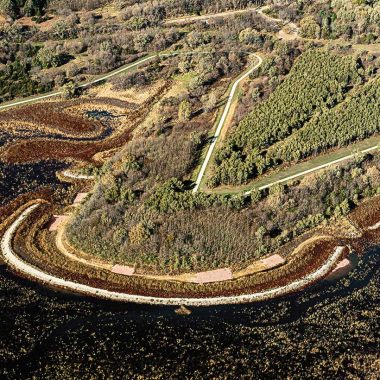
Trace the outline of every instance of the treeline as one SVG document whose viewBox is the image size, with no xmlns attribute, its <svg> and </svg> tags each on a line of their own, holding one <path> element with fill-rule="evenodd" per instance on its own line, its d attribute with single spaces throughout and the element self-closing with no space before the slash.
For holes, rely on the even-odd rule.
<svg viewBox="0 0 380 380">
<path fill-rule="evenodd" d="M 223 52 L 219 53 L 198 51 L 195 49 L 200 46 L 202 49 L 204 42 L 203 35 L 195 33 L 190 33 L 185 39 L 185 43 L 189 46 L 193 46 L 193 50 L 192 54 L 187 52 L 163 59 L 160 65 L 160 59 L 158 59 L 144 68 L 125 75 L 118 76 L 110 81 L 114 90 L 122 90 L 129 89 L 133 87 L 138 88 L 151 84 L 154 81 L 163 77 L 169 78 L 181 75 L 188 75 L 190 78 L 187 88 L 190 97 L 200 99 L 206 109 L 210 110 L 215 108 L 218 100 L 215 92 L 208 95 L 208 89 L 222 77 L 226 76 L 237 75 L 244 66 L 247 60 L 247 54 L 236 52 Z M 165 99 L 163 106 L 179 105 L 182 99 L 174 98 Z"/>
<path fill-rule="evenodd" d="M 366 84 L 357 93 L 341 104 L 336 107 L 321 114 L 317 115 L 300 130 L 295 133 L 283 142 L 270 148 L 267 154 L 267 160 L 272 166 L 279 162 L 287 162 L 302 159 L 314 154 L 320 153 L 330 148 L 343 146 L 358 140 L 361 140 L 372 135 L 380 130 L 380 79 L 377 78 Z"/>
<path fill-rule="evenodd" d="M 92 15 L 84 16 L 80 19 L 74 14 L 65 19 L 58 21 L 46 32 L 37 32 L 33 29 L 27 29 L 15 24 L 0 26 L 0 36 L 1 40 L 0 49 L 0 101 L 6 101 L 18 96 L 26 96 L 56 88 L 60 88 L 69 80 L 84 81 L 88 75 L 94 75 L 106 72 L 133 60 L 139 55 L 150 51 L 160 51 L 168 47 L 182 38 L 182 34 L 177 32 L 173 29 L 163 30 L 151 29 L 143 33 L 130 31 L 119 25 L 115 28 L 107 22 L 96 21 Z M 78 62 L 69 62 L 86 52 L 86 57 Z"/>
<path fill-rule="evenodd" d="M 0 73 L 2 89 L 0 96 L 0 101 L 5 101 L 17 97 L 26 96 L 64 86 L 68 81 L 81 82 L 87 80 L 89 75 L 96 75 L 107 72 L 133 60 L 144 53 L 164 50 L 174 45 L 189 50 L 205 47 L 210 51 L 236 50 L 236 40 L 242 28 L 254 27 L 260 30 L 267 30 L 260 17 L 250 14 L 239 17 L 239 22 L 226 19 L 222 24 L 216 20 L 207 25 L 203 24 L 190 25 L 186 33 L 175 27 L 162 27 L 158 21 L 139 24 L 139 20 L 126 18 L 121 11 L 117 18 L 111 17 L 106 13 L 100 17 L 90 12 L 76 13 L 68 10 L 66 18 L 59 18 L 47 29 L 42 30 L 37 26 L 22 26 L 16 23 L 6 23 L 0 26 Z M 246 47 L 271 49 L 273 42 L 263 33 L 252 43 L 251 38 L 244 42 L 243 51 Z M 134 83 L 149 83 L 151 75 L 138 75 L 125 80 L 125 87 Z M 220 64 L 226 67 L 233 65 L 238 69 L 240 56 L 230 57 Z M 207 62 L 214 73 L 225 70 L 222 66 L 220 70 L 211 62 Z M 202 80 L 211 81 L 210 75 L 202 75 Z M 201 72 L 206 74 L 205 64 Z M 60 8 L 62 14 L 65 14 L 64 8 Z"/>
<path fill-rule="evenodd" d="M 112 3 L 112 0 L 0 0 L 0 12 L 14 18 L 25 16 L 33 16 L 40 17 L 44 15 L 46 11 L 60 13 L 64 11 L 76 11 L 85 10 L 90 11 L 108 3 Z"/>
<path fill-rule="evenodd" d="M 73 11 L 71 12 L 80 11 L 91 11 L 102 6 L 112 3 L 112 0 L 48 0 L 48 12 L 61 13 L 67 11 Z"/>
<path fill-rule="evenodd" d="M 53 89 L 53 84 L 44 83 L 40 83 L 39 81 L 31 79 L 28 73 L 29 71 L 29 65 L 24 66 L 22 63 L 17 62 L 10 67 L 8 72 L 4 74 L 0 72 L 0 102 L 10 100 L 19 97 L 29 96 L 34 94 L 47 92 Z M 17 77 L 17 80 L 13 80 L 14 77 Z"/>
<path fill-rule="evenodd" d="M 220 184 L 241 184 L 246 182 L 251 178 L 262 173 L 267 165 L 263 156 L 262 152 L 275 143 L 284 139 L 299 129 L 318 111 L 333 107 L 344 99 L 346 92 L 356 83 L 361 80 L 358 71 L 358 60 L 350 56 L 343 57 L 333 53 L 318 49 L 312 49 L 307 51 L 297 59 L 288 76 L 266 100 L 258 104 L 250 114 L 242 120 L 237 128 L 217 152 L 215 158 L 215 170 L 209 182 L 209 186 L 216 186 Z"/>
<path fill-rule="evenodd" d="M 0 71 L 2 90 L 0 96 L 0 102 L 53 89 L 60 89 L 70 81 L 81 82 L 88 80 L 89 76 L 105 73 L 131 61 L 148 52 L 162 51 L 171 47 L 179 49 L 184 48 L 191 50 L 205 46 L 209 51 L 236 50 L 236 41 L 242 29 L 251 28 L 252 34 L 243 41 L 242 49 L 257 49 L 263 47 L 267 51 L 273 47 L 272 38 L 265 32 L 272 30 L 272 26 L 264 22 L 263 18 L 251 12 L 240 16 L 237 23 L 233 17 L 222 20 L 212 20 L 209 24 L 197 23 L 188 26 L 186 32 L 180 27 L 162 25 L 162 19 L 167 17 L 166 12 L 170 15 L 180 15 L 193 11 L 196 3 L 162 1 L 158 2 L 145 1 L 135 2 L 110 2 L 111 5 L 121 7 L 115 18 L 107 10 L 102 14 L 96 14 L 90 10 L 107 2 L 102 0 L 65 2 L 58 0 L 49 2 L 44 16 L 34 18 L 35 23 L 29 27 L 8 21 L 0 25 Z M 198 1 L 201 10 L 204 5 L 207 12 L 217 10 L 211 7 L 239 8 L 255 2 L 232 1 L 224 3 L 213 1 L 208 2 Z M 140 83 L 149 84 L 149 76 L 141 75 L 130 78 L 125 84 Z M 60 16 L 42 28 L 39 24 L 55 14 Z M 253 39 L 254 29 L 262 31 Z"/>
<path fill-rule="evenodd" d="M 145 18 L 148 22 L 154 20 L 162 20 L 165 18 L 176 17 L 186 15 L 194 15 L 208 13 L 216 13 L 231 10 L 243 9 L 252 6 L 259 6 L 264 4 L 266 0 L 180 0 L 161 0 L 155 1 L 151 0 L 145 1 L 136 1 L 122 0 L 118 2 L 118 6 L 122 9 L 124 18 L 129 19 L 133 17 Z"/>
<path fill-rule="evenodd" d="M 45 12 L 47 7 L 49 12 L 61 13 L 85 10 L 90 11 L 100 7 L 109 3 L 114 3 L 118 9 L 123 11 L 125 19 L 135 18 L 145 18 L 147 22 L 157 21 L 167 17 L 172 17 L 190 14 L 213 13 L 244 8 L 255 5 L 257 6 L 265 4 L 265 0 L 193 0 L 189 1 L 181 0 L 161 0 L 157 1 L 147 0 L 136 1 L 122 0 L 117 1 L 107 0 L 9 0 L 0 0 L 0 12 L 6 14 L 11 17 L 30 16 L 42 16 Z"/>
<path fill-rule="evenodd" d="M 380 35 L 380 3 L 376 0 L 368 0 L 364 1 L 360 0 L 352 0 L 348 1 L 338 0 L 335 0 L 331 3 L 337 18 L 333 17 L 330 30 L 330 34 L 334 37 L 342 36 L 348 38 L 352 38 L 359 43 L 371 43 L 378 39 Z"/>
</svg>

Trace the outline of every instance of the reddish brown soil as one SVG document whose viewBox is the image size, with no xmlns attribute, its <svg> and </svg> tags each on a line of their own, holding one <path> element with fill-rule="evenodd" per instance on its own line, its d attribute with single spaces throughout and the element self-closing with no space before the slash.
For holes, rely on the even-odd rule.
<svg viewBox="0 0 380 380">
<path fill-rule="evenodd" d="M 20 108 L 14 109 L 0 113 L 0 125 L 15 122 L 22 125 L 22 122 L 35 124 L 40 127 L 45 127 L 58 131 L 56 132 L 66 133 L 82 136 L 89 133 L 93 134 L 98 133 L 104 128 L 99 122 L 87 119 L 69 112 L 65 112 L 64 107 L 55 103 L 40 103 Z"/>
<path fill-rule="evenodd" d="M 377 196 L 364 202 L 356 209 L 350 213 L 349 218 L 355 225 L 361 228 L 365 228 L 374 225 L 380 221 L 380 196 Z"/>
<path fill-rule="evenodd" d="M 39 140 L 36 139 L 32 141 L 26 140 L 20 141 L 5 148 L 1 158 L 4 162 L 11 163 L 17 163 L 32 162 L 51 159 L 60 160 L 66 160 L 73 159 L 87 161 L 92 161 L 92 156 L 99 152 L 119 147 L 126 143 L 130 138 L 130 130 L 120 135 L 102 141 L 90 142 L 75 142 L 43 139 Z"/>
<path fill-rule="evenodd" d="M 4 230 L 8 225 L 9 223 L 4 224 L 6 220 L 14 214 L 15 210 L 17 210 L 24 205 L 29 201 L 35 199 L 43 199 L 47 201 L 51 201 L 52 190 L 47 187 L 39 191 L 30 193 L 26 193 L 19 196 L 5 205 L 0 208 L 0 236 L 4 231 Z"/>
<path fill-rule="evenodd" d="M 82 106 L 92 109 L 99 107 L 100 111 L 104 107 L 117 107 L 121 109 L 129 110 L 132 122 L 129 129 L 101 140 L 89 141 L 72 141 L 46 138 L 19 140 L 14 143 L 9 143 L 1 149 L 0 159 L 7 163 L 20 163 L 33 162 L 50 159 L 67 161 L 72 159 L 82 161 L 92 161 L 92 157 L 97 153 L 121 147 L 130 140 L 130 133 L 144 118 L 146 110 L 155 100 L 154 96 L 140 107 L 125 101 L 107 98 L 81 99 L 70 101 L 42 103 L 23 107 L 0 113 L 0 127 L 2 122 L 22 120 L 44 125 L 54 128 L 58 131 L 71 134 L 76 133 L 78 138 L 90 133 L 97 135 L 103 128 L 101 123 L 73 114 L 69 114 L 70 110 L 64 110 L 69 107 Z"/>
</svg>

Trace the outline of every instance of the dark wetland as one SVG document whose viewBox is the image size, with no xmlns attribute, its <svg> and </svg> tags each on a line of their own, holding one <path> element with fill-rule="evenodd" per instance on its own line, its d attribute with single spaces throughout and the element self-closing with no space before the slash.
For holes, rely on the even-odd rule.
<svg viewBox="0 0 380 380">
<path fill-rule="evenodd" d="M 0 377 L 6 379 L 239 379 L 376 379 L 379 372 L 379 312 L 379 251 L 376 247 L 357 259 L 355 267 L 345 276 L 330 282 L 326 281 L 298 294 L 264 303 L 208 308 L 193 308 L 189 316 L 177 315 L 173 307 L 157 307 L 105 302 L 52 291 L 16 277 L 3 266 L 0 270 L 0 345 Z"/>
<path fill-rule="evenodd" d="M 56 172 L 66 169 L 69 165 L 64 163 L 51 160 L 52 161 L 46 161 L 34 163 L 10 164 L 0 162 L 0 206 L 4 206 L 5 204 L 18 196 L 26 193 L 35 191 L 47 186 L 54 189 L 60 186 L 63 187 L 68 187 L 60 181 L 59 181 L 56 175 Z"/>
</svg>

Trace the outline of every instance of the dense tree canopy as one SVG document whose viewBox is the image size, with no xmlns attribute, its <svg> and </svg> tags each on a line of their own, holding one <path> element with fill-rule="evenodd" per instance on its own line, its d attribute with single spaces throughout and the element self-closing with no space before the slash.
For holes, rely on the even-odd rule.
<svg viewBox="0 0 380 380">
<path fill-rule="evenodd" d="M 316 116 L 301 129 L 284 141 L 270 148 L 267 155 L 272 164 L 276 162 L 288 162 L 304 158 L 321 152 L 332 147 L 340 147 L 357 140 L 361 140 L 371 135 L 380 130 L 380 117 L 379 113 L 380 105 L 380 81 L 378 77 L 367 84 L 345 102 L 330 110 Z"/>
<path fill-rule="evenodd" d="M 257 105 L 251 113 L 245 117 L 234 132 L 229 137 L 222 148 L 217 152 L 215 160 L 216 168 L 214 175 L 211 181 L 211 185 L 226 184 L 240 184 L 257 174 L 261 174 L 266 166 L 265 158 L 261 153 L 275 143 L 284 139 L 300 128 L 318 111 L 333 107 L 344 99 L 346 93 L 350 87 L 361 80 L 358 71 L 358 63 L 356 59 L 350 56 L 345 57 L 326 51 L 313 49 L 304 53 L 296 62 L 290 73 L 282 84 L 263 102 Z"/>
<path fill-rule="evenodd" d="M 21 15 L 31 16 L 38 15 L 38 16 L 42 14 L 45 7 L 48 1 L 49 0 L 0 0 L 0 13 L 4 13 L 12 17 L 15 17 Z"/>
</svg>

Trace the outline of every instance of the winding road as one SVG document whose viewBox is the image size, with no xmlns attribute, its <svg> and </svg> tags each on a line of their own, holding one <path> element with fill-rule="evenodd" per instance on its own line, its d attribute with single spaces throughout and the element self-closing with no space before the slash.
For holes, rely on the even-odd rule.
<svg viewBox="0 0 380 380">
<path fill-rule="evenodd" d="M 111 291 L 82 284 L 60 278 L 47 273 L 33 266 L 19 258 L 12 248 L 12 242 L 15 233 L 20 226 L 40 204 L 36 204 L 27 208 L 12 224 L 5 233 L 1 241 L 1 248 L 3 253 L 4 259 L 8 266 L 29 278 L 47 285 L 87 295 L 116 301 L 131 302 L 143 304 L 162 305 L 208 306 L 219 305 L 247 303 L 257 301 L 261 301 L 298 291 L 325 277 L 336 265 L 343 253 L 344 247 L 341 246 L 337 247 L 329 258 L 319 269 L 299 280 L 292 282 L 285 286 L 275 288 L 260 292 L 231 296 L 212 297 L 208 298 L 160 297 L 143 296 Z"/>
<path fill-rule="evenodd" d="M 212 142 L 208 150 L 205 158 L 202 165 L 199 173 L 195 182 L 195 186 L 193 190 L 194 193 L 198 191 L 208 165 L 216 145 L 216 144 L 224 126 L 230 110 L 234 97 L 240 83 L 261 66 L 263 62 L 262 58 L 256 54 L 251 54 L 257 58 L 258 62 L 255 66 L 251 68 L 247 71 L 239 78 L 233 83 L 230 93 L 221 118 L 218 124 L 214 135 L 212 138 Z"/>
</svg>

